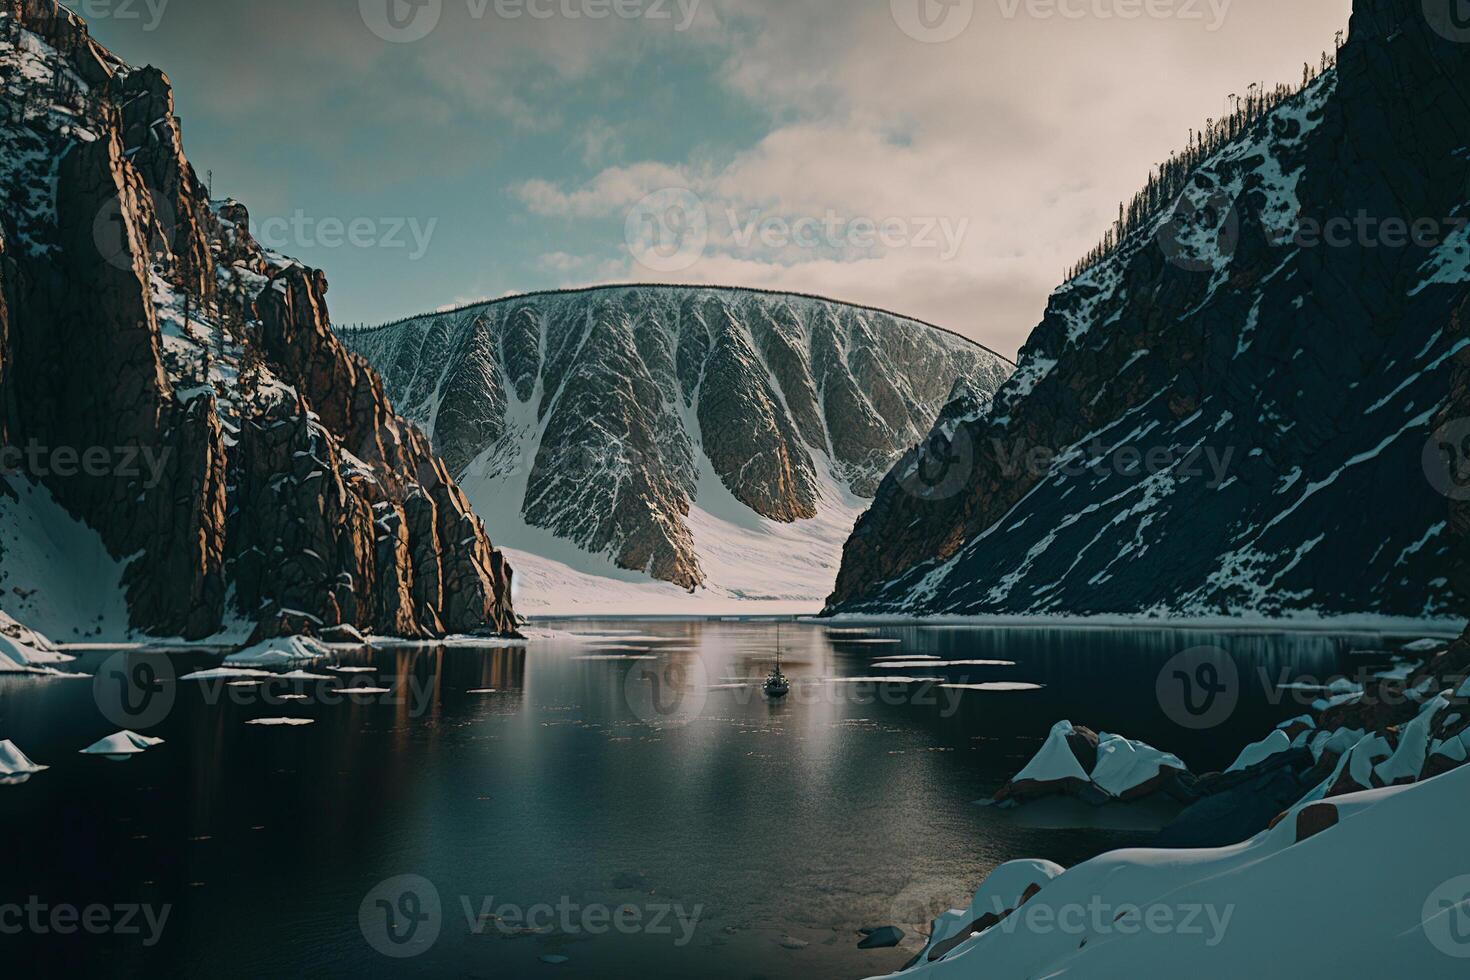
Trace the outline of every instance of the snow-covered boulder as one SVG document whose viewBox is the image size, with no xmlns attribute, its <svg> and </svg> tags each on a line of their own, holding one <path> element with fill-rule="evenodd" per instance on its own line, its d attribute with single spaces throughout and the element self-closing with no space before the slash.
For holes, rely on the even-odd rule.
<svg viewBox="0 0 1470 980">
<path fill-rule="evenodd" d="M 1092 783 L 1111 797 L 1125 802 L 1146 797 L 1164 789 L 1170 780 L 1191 777 L 1188 768 L 1178 757 L 1154 748 L 1145 743 L 1102 732 L 1099 743 L 1096 763 L 1091 773 Z"/>
<path fill-rule="evenodd" d="M 1238 845 L 1190 850 L 1125 849 L 1111 852 L 1060 873 L 995 927 L 968 937 L 942 957 L 916 959 L 900 976 L 914 980 L 1032 977 L 1229 977 L 1254 976 L 1455 977 L 1464 942 L 1440 916 L 1464 898 L 1464 890 L 1450 891 L 1458 873 L 1445 862 L 1463 838 L 1463 801 L 1470 798 L 1470 767 L 1411 785 L 1372 790 L 1298 808 L 1288 819 Z M 1390 845 L 1391 859 L 1373 859 Z M 1327 942 L 1303 941 L 1312 936 L 1332 938 Z"/>
<path fill-rule="evenodd" d="M 141 753 L 164 742 L 162 738 L 143 736 L 128 730 L 124 730 L 104 738 L 81 750 L 79 754 L 99 755 L 114 761 L 127 761 L 133 756 Z"/>
<path fill-rule="evenodd" d="M 928 943 L 913 962 L 939 959 L 974 935 L 992 927 L 1028 901 L 1049 882 L 1065 871 L 1061 866 L 1046 860 L 1023 859 L 1005 863 L 994 869 L 981 885 L 966 909 L 953 909 L 936 918 L 932 924 Z"/>
<path fill-rule="evenodd" d="M 272 637 L 224 658 L 225 664 L 235 667 L 270 667 L 291 666 L 318 661 L 333 655 L 332 649 L 323 641 L 307 636 Z"/>
<path fill-rule="evenodd" d="M 994 801 L 1003 804 L 1012 804 L 1058 794 L 1073 795 L 1094 799 L 1096 792 L 1089 773 L 1096 762 L 1098 736 L 1090 730 L 1063 720 L 1053 726 L 1039 751 L 995 796 Z"/>
<path fill-rule="evenodd" d="M 1241 772 L 1256 767 L 1273 756 L 1291 750 L 1292 740 L 1284 729 L 1277 729 L 1265 738 L 1246 747 L 1226 771 L 1228 773 Z"/>
<path fill-rule="evenodd" d="M 0 610 L 0 673 L 56 673 L 49 665 L 71 662 L 74 658 L 59 651 L 54 643 L 42 634 L 23 625 Z"/>
<path fill-rule="evenodd" d="M 1049 796 L 1068 795 L 1096 804 L 1115 801 L 1132 802 L 1162 791 L 1187 799 L 1194 778 L 1182 761 L 1175 756 L 1138 741 L 1107 733 L 1099 734 L 1065 720 L 1055 724 L 1040 749 L 1022 770 L 997 792 L 992 801 L 1005 807 Z"/>
<path fill-rule="evenodd" d="M 31 775 L 46 770 L 48 766 L 36 764 L 30 759 L 10 740 L 2 740 L 0 744 L 0 785 L 13 785 L 26 781 Z"/>
</svg>

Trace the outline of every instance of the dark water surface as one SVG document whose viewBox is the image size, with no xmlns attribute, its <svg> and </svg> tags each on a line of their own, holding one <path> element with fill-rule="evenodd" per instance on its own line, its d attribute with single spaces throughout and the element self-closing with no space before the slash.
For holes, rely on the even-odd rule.
<svg viewBox="0 0 1470 980">
<path fill-rule="evenodd" d="M 1018 857 L 1046 857 L 1068 866 L 1108 849 L 1147 841 L 1144 831 L 1031 829 L 1002 812 L 975 805 L 1020 768 L 1058 718 L 1137 737 L 1179 754 L 1198 773 L 1227 766 L 1242 746 L 1303 707 L 1270 694 L 1273 682 L 1347 670 L 1350 650 L 1383 646 L 1379 636 L 890 626 L 854 634 L 811 623 L 780 627 L 796 692 L 783 703 L 766 703 L 749 682 L 767 671 L 777 636 L 773 623 L 614 621 L 552 624 L 587 636 L 534 640 L 528 648 L 419 647 L 342 653 L 340 662 L 374 670 L 270 687 L 308 695 L 304 702 L 262 697 L 261 689 L 181 680 L 159 682 L 174 704 L 147 732 L 167 742 L 123 764 L 76 753 L 121 726 L 103 716 L 87 680 L 0 678 L 0 733 L 50 770 L 0 792 L 0 975 L 296 976 L 854 978 L 894 971 L 913 954 L 916 924 L 941 906 L 962 904 L 994 865 Z M 1203 731 L 1184 727 L 1157 687 L 1161 666 L 1201 645 L 1227 650 L 1241 674 L 1225 720 Z M 34 897 L 46 907 L 143 904 L 170 914 L 154 946 L 141 935 L 13 935 L 3 906 Z M 901 923 L 912 939 L 898 950 L 856 951 L 857 928 Z M 1040 690 L 963 690 L 922 683 L 876 685 L 860 679 L 892 674 L 957 683 L 1041 684 Z M 880 667 L 874 661 L 904 655 L 1015 662 L 1015 666 Z M 199 653 L 128 656 L 177 675 L 218 661 Z M 255 727 L 249 718 L 313 718 L 306 727 Z M 71 669 L 98 672 L 111 654 L 89 651 Z M 391 695 L 330 695 L 343 686 L 392 688 Z"/>
</svg>

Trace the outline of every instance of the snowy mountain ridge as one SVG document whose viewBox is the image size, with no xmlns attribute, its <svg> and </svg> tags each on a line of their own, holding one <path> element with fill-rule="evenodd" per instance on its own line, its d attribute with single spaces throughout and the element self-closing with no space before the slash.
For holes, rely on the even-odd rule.
<svg viewBox="0 0 1470 980">
<path fill-rule="evenodd" d="M 922 438 L 961 380 L 987 401 L 1009 373 L 1010 363 L 962 337 L 882 311 L 800 295 L 688 286 L 616 286 L 518 296 L 360 331 L 343 331 L 344 340 L 378 369 L 395 404 L 426 431 L 513 555 L 523 579 L 563 589 L 617 590 L 644 581 L 662 601 L 699 588 L 727 598 L 813 603 L 831 587 L 838 548 L 864 500 L 903 451 Z"/>
</svg>

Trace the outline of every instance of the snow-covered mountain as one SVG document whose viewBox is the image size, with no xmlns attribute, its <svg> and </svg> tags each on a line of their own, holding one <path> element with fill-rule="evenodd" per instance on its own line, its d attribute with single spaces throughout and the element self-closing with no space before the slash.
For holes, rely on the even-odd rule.
<svg viewBox="0 0 1470 980">
<path fill-rule="evenodd" d="M 862 506 L 899 455 L 922 439 L 959 382 L 983 404 L 1010 374 L 1010 362 L 952 333 L 886 313 L 810 297 L 708 288 L 625 286 L 517 297 L 343 335 L 346 342 L 378 369 L 396 406 L 421 425 L 515 560 L 526 608 L 574 609 L 581 602 L 654 611 L 680 607 L 688 590 L 717 601 L 789 602 L 809 608 L 830 590 L 840 546 Z"/>
<path fill-rule="evenodd" d="M 1464 356 L 1470 283 L 1470 50 L 1414 0 L 1359 0 L 1338 64 L 1222 141 L 1164 195 L 1152 184 L 1129 230 L 1057 292 L 991 410 L 948 421 L 887 478 L 846 546 L 832 611 L 931 614 L 1044 614 L 1300 615 L 1365 613 L 1434 618 L 1462 614 L 1453 591 L 1450 497 L 1463 488 L 1463 474 L 1436 447 L 1459 443 L 1445 410 L 1454 364 Z M 914 495 L 904 485 L 914 468 L 956 458 L 967 466 L 952 495 Z"/>
<path fill-rule="evenodd" d="M 51 0 L 0 0 L 0 268 L 0 613 L 13 617 L 12 651 L 44 652 L 45 643 L 18 631 L 20 622 L 62 640 L 116 640 L 132 630 L 193 639 L 253 632 L 266 636 L 346 627 L 409 636 L 514 628 L 509 568 L 426 440 L 393 412 L 373 371 L 346 351 L 329 328 L 323 274 L 261 247 L 249 236 L 246 208 L 233 201 L 211 201 L 184 154 L 170 83 L 161 70 L 128 66 L 94 41 L 81 18 Z"/>
</svg>

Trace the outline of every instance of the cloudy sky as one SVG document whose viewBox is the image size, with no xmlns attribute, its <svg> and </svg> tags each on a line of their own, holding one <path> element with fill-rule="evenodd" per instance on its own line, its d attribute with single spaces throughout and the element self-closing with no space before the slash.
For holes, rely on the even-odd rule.
<svg viewBox="0 0 1470 980">
<path fill-rule="evenodd" d="M 335 320 L 375 323 L 471 300 L 551 287 L 621 281 L 700 282 L 788 289 L 880 306 L 945 325 L 1012 355 L 1031 330 L 1068 265 L 1093 244 L 1153 166 L 1252 82 L 1294 81 L 1348 23 L 1350 0 L 568 0 L 77 0 L 97 37 L 131 62 L 160 65 L 174 81 L 189 156 L 201 173 L 213 171 L 213 193 L 246 202 L 262 239 L 328 272 Z"/>
</svg>

